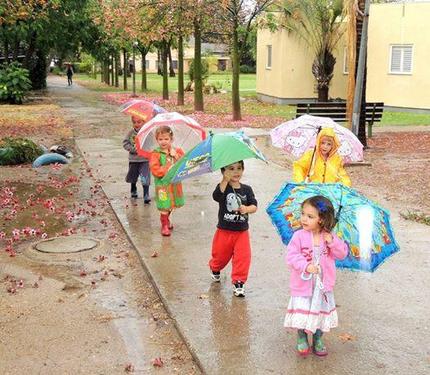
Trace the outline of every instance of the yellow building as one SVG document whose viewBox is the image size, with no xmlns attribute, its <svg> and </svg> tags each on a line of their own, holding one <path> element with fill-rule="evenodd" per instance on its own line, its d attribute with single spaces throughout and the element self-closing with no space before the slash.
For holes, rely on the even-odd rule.
<svg viewBox="0 0 430 375">
<path fill-rule="evenodd" d="M 224 44 L 208 43 L 202 43 L 202 58 L 208 60 L 210 72 L 223 71 L 231 69 L 231 62 L 228 50 L 228 46 Z M 194 57 L 194 39 L 192 37 L 186 44 L 184 50 L 184 72 L 188 72 L 190 64 Z M 156 52 L 149 52 L 146 57 L 146 68 L 147 72 L 157 72 L 158 64 L 158 57 Z M 177 50 L 172 48 L 171 50 L 172 58 L 172 66 L 176 73 L 177 72 L 178 60 L 178 54 Z M 136 66 L 137 72 L 141 72 L 141 59 L 140 54 L 136 54 Z M 121 65 L 123 60 L 121 54 Z M 132 63 L 131 56 L 130 57 L 130 63 Z"/>
<path fill-rule="evenodd" d="M 430 109 L 430 75 L 428 67 L 430 60 L 430 23 L 428 19 L 430 14 L 430 1 L 423 2 L 410 2 L 379 4 L 372 4 L 370 8 L 367 67 L 367 102 L 383 101 L 386 106 L 405 108 Z M 278 103 L 296 103 L 300 101 L 313 100 L 317 97 L 316 82 L 311 72 L 311 68 L 314 57 L 311 50 L 299 39 L 293 33 L 283 30 L 273 33 L 267 30 L 259 30 L 257 40 L 257 94 L 261 100 Z M 336 59 L 334 74 L 329 91 L 330 98 L 340 98 L 345 99 L 348 79 L 346 55 L 346 42 L 343 38 L 339 43 L 334 55 Z"/>
</svg>

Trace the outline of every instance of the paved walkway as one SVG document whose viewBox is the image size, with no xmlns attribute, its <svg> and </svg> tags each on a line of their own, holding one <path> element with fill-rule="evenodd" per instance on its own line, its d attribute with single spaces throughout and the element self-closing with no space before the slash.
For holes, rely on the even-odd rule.
<svg viewBox="0 0 430 375">
<path fill-rule="evenodd" d="M 162 238 L 159 233 L 159 215 L 153 204 L 145 207 L 142 198 L 132 203 L 128 198 L 128 185 L 123 182 L 127 167 L 127 156 L 121 146 L 121 137 L 103 133 L 103 138 L 77 139 L 77 144 L 94 170 L 117 216 L 139 253 L 167 308 L 206 374 L 370 374 L 427 374 L 430 370 L 428 311 L 430 311 L 428 288 L 430 284 L 428 243 L 430 239 L 428 227 L 400 219 L 397 214 L 391 219 L 402 251 L 390 259 L 374 274 L 339 271 L 336 289 L 340 327 L 326 335 L 330 354 L 325 360 L 312 356 L 306 359 L 298 358 L 294 352 L 295 334 L 282 328 L 282 324 L 288 297 L 288 272 L 283 259 L 283 246 L 264 209 L 284 182 L 290 178 L 290 172 L 272 163 L 267 166 L 256 160 L 247 161 L 243 182 L 252 185 L 259 203 L 259 211 L 250 218 L 253 253 L 252 266 L 244 300 L 233 297 L 229 277 L 229 268 L 222 273 L 222 283 L 211 284 L 207 263 L 210 255 L 211 242 L 216 223 L 217 205 L 211 200 L 211 193 L 220 176 L 217 172 L 184 183 L 188 203 L 174 214 L 175 229 L 171 238 Z M 80 97 L 74 91 L 53 87 L 51 93 L 68 99 L 59 99 L 60 104 L 73 102 L 74 112 L 79 110 Z M 106 104 L 97 103 L 98 112 L 102 106 L 106 115 L 115 108 Z M 394 212 L 398 209 L 382 203 Z M 88 103 L 83 105 L 88 113 Z M 150 256 L 156 251 L 158 256 Z"/>
</svg>

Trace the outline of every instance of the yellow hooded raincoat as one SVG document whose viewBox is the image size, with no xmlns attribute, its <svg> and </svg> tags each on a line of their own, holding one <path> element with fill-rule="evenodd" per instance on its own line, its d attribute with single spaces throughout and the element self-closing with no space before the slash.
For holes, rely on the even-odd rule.
<svg viewBox="0 0 430 375">
<path fill-rule="evenodd" d="M 351 181 L 344 168 L 342 157 L 337 152 L 340 146 L 340 143 L 332 128 L 323 128 L 319 133 L 317 137 L 315 154 L 313 163 L 311 164 L 313 149 L 306 151 L 300 159 L 293 163 L 293 180 L 296 182 L 304 182 L 310 169 L 309 177 L 307 182 L 326 183 L 341 183 L 347 186 L 351 186 Z M 326 161 L 324 159 L 319 149 L 321 139 L 324 136 L 334 138 L 334 144 Z"/>
</svg>

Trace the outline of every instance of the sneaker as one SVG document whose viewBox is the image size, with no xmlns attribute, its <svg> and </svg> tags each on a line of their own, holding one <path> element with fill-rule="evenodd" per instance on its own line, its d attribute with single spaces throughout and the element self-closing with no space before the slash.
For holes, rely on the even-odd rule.
<svg viewBox="0 0 430 375">
<path fill-rule="evenodd" d="M 138 198 L 138 196 L 137 192 L 131 192 L 131 198 Z"/>
<path fill-rule="evenodd" d="M 211 277 L 214 282 L 220 282 L 221 276 L 220 277 L 220 272 L 218 271 L 211 271 Z"/>
<path fill-rule="evenodd" d="M 245 294 L 244 283 L 240 282 L 237 282 L 233 284 L 233 292 L 236 297 L 245 297 Z"/>
<path fill-rule="evenodd" d="M 148 197 L 144 197 L 144 202 L 145 204 L 149 204 L 151 201 L 152 200 Z"/>
</svg>

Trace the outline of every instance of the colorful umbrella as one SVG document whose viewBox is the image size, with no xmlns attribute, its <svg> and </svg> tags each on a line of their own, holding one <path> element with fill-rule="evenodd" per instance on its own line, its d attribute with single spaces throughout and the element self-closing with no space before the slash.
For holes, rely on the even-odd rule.
<svg viewBox="0 0 430 375">
<path fill-rule="evenodd" d="M 202 140 L 206 139 L 206 133 L 203 127 L 197 123 L 194 119 L 175 112 L 157 114 L 153 119 L 147 122 L 139 131 L 136 137 L 136 148 L 140 154 L 144 155 L 156 148 L 157 144 L 155 137 L 156 128 L 163 126 L 169 126 L 173 132 L 173 140 L 176 147 L 180 147 L 186 151 L 193 147 Z"/>
<path fill-rule="evenodd" d="M 255 158 L 266 161 L 265 157 L 257 148 L 251 139 L 242 131 L 233 132 L 210 134 L 208 138 L 196 146 L 182 157 L 168 172 L 162 182 L 171 183 L 175 183 L 191 177 L 214 171 L 223 167 L 244 159 Z"/>
<path fill-rule="evenodd" d="M 338 236 L 349 244 L 349 254 L 343 261 L 336 261 L 336 267 L 360 270 L 373 271 L 388 257 L 400 249 L 396 241 L 389 220 L 389 213 L 381 207 L 356 191 L 341 184 L 321 184 L 287 183 L 269 205 L 266 210 L 281 237 L 284 244 L 288 244 L 295 230 L 300 229 L 301 203 L 308 198 L 319 194 L 331 200 L 337 214 L 337 222 L 334 231 Z"/>
<path fill-rule="evenodd" d="M 297 158 L 301 157 L 305 151 L 314 147 L 318 132 L 323 128 L 328 127 L 333 128 L 339 140 L 341 145 L 338 152 L 343 158 L 345 163 L 363 161 L 363 146 L 356 136 L 348 129 L 338 124 L 329 118 L 307 115 L 303 115 L 296 119 L 291 120 L 281 124 L 270 131 L 272 143 L 275 147 L 281 148 L 286 152 Z"/>
<path fill-rule="evenodd" d="M 120 111 L 131 116 L 137 117 L 145 121 L 145 122 L 150 120 L 156 115 L 160 113 L 165 113 L 166 111 L 165 109 L 150 101 L 145 100 L 141 99 L 132 99 L 120 106 Z"/>
</svg>

